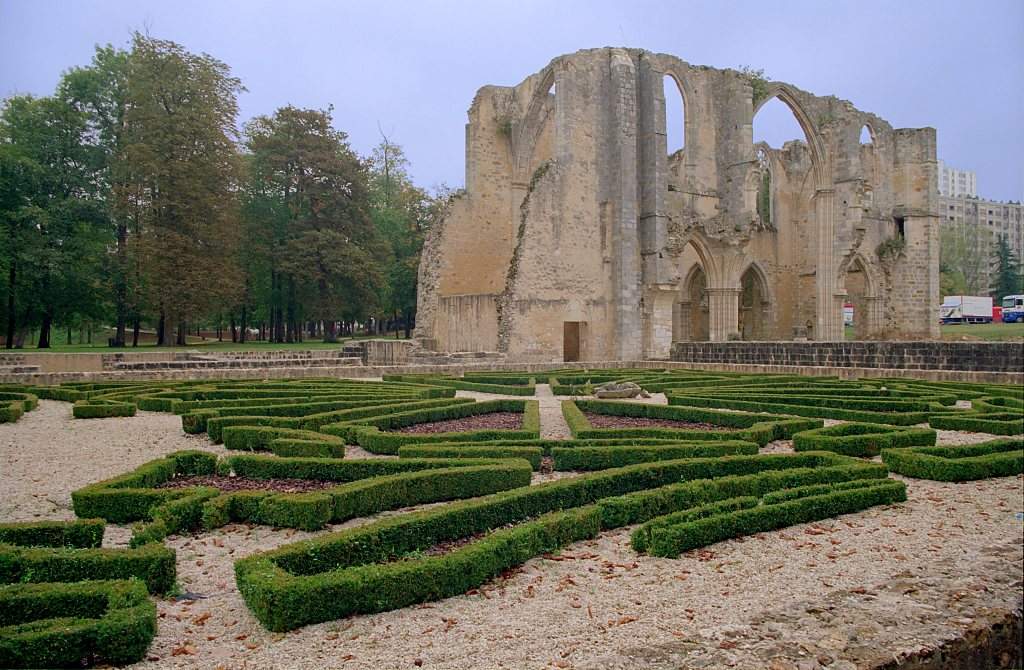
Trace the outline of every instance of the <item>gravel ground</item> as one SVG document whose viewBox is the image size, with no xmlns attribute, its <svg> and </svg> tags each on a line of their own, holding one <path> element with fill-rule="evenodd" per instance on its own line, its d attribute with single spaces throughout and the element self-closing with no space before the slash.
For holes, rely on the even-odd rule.
<svg viewBox="0 0 1024 670">
<path fill-rule="evenodd" d="M 531 560 L 518 570 L 469 594 L 422 606 L 310 626 L 283 635 L 266 632 L 249 613 L 234 586 L 233 560 L 313 535 L 305 532 L 235 524 L 195 537 L 171 537 L 166 543 L 178 551 L 179 583 L 190 599 L 158 601 L 158 635 L 142 668 L 362 668 L 625 668 L 648 667 L 828 668 L 848 670 L 941 643 L 994 613 L 1020 606 L 1022 587 L 1022 508 L 1024 476 L 958 484 L 907 480 L 909 502 L 717 544 L 672 560 L 639 556 L 629 548 L 629 527 L 569 547 L 558 556 Z M 141 412 L 136 417 L 71 421 L 69 404 L 46 401 L 16 424 L 0 424 L 0 521 L 71 518 L 69 491 L 175 450 L 192 447 L 224 453 L 204 438 L 182 435 L 178 416 Z M 990 437 L 941 431 L 940 445 Z M 111 547 L 128 541 L 128 530 L 111 526 L 104 541 Z M 344 529 L 409 510 L 398 510 L 332 527 Z M 786 451 L 791 445 L 780 440 L 764 451 Z M 370 456 L 352 447 L 349 457 Z"/>
</svg>

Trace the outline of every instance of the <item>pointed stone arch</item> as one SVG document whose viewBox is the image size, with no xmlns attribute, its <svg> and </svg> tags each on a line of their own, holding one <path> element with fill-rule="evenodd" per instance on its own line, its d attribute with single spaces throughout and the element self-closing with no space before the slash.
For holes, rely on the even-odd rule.
<svg viewBox="0 0 1024 670">
<path fill-rule="evenodd" d="M 738 328 L 741 339 L 749 341 L 769 339 L 773 331 L 772 324 L 772 308 L 774 301 L 768 278 L 762 267 L 755 261 L 751 261 L 740 276 L 740 286 Z"/>
<path fill-rule="evenodd" d="M 528 105 L 527 110 L 522 122 L 514 132 L 512 145 L 514 158 L 513 184 L 525 186 L 531 178 L 530 170 L 536 145 L 547 124 L 552 121 L 551 116 L 557 109 L 557 94 L 555 98 L 555 110 L 551 109 L 549 103 L 551 92 L 556 82 L 556 64 L 552 63 L 538 74 L 539 81 Z"/>
<path fill-rule="evenodd" d="M 795 93 L 788 85 L 773 82 L 768 85 L 767 93 L 753 105 L 752 121 L 757 115 L 758 111 L 769 101 L 776 98 L 790 109 L 802 130 L 811 153 L 812 164 L 816 188 L 832 188 L 831 173 L 827 150 L 815 124 L 799 102 Z"/>
<path fill-rule="evenodd" d="M 872 266 L 861 253 L 857 252 L 844 258 L 840 266 L 836 283 L 839 288 L 837 292 L 844 311 L 844 327 L 848 304 L 852 309 L 852 333 L 844 334 L 845 339 L 866 340 L 880 337 L 884 329 L 883 322 L 883 309 L 879 280 Z"/>
</svg>

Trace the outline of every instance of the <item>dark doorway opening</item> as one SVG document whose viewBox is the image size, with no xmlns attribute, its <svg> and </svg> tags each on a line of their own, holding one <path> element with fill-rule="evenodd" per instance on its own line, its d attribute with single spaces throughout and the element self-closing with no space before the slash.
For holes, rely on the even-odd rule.
<svg viewBox="0 0 1024 670">
<path fill-rule="evenodd" d="M 581 322 L 563 322 L 563 360 L 566 362 L 580 361 L 581 326 Z"/>
</svg>

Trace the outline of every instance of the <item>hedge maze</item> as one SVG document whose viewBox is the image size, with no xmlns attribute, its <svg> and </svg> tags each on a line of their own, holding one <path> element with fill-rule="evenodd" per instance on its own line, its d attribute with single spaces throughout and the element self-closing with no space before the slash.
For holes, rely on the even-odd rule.
<svg viewBox="0 0 1024 670">
<path fill-rule="evenodd" d="M 163 594 L 173 587 L 175 576 L 175 552 L 157 543 L 137 549 L 100 549 L 104 527 L 103 520 L 85 519 L 77 521 L 0 524 L 0 615 L 0 668 L 79 667 L 86 663 L 101 662 L 118 665 L 135 662 L 143 657 L 156 631 L 156 609 L 148 594 Z"/>
<path fill-rule="evenodd" d="M 0 394 L 0 420 L 13 421 L 43 398 L 72 402 L 75 418 L 130 416 L 139 410 L 179 414 L 183 430 L 225 446 L 224 454 L 181 450 L 71 494 L 78 522 L 0 525 L 0 583 L 0 666 L 130 662 L 143 655 L 155 628 L 154 609 L 146 594 L 163 594 L 174 588 L 174 553 L 162 543 L 171 534 L 207 532 L 232 522 L 319 531 L 350 519 L 430 503 L 444 503 L 317 536 L 235 561 L 236 583 L 246 603 L 264 627 L 277 632 L 352 615 L 385 611 L 461 594 L 534 557 L 613 529 L 635 525 L 630 541 L 637 552 L 668 558 L 718 541 L 904 501 L 907 485 L 889 474 L 954 482 L 1024 472 L 1024 394 L 1016 387 L 887 379 L 858 380 L 660 370 L 574 370 L 547 373 L 505 372 L 390 376 L 379 382 L 332 379 L 241 381 L 78 383 L 52 387 L 5 387 Z M 536 383 L 548 383 L 557 396 L 572 439 L 542 439 Z M 668 404 L 584 398 L 596 383 L 631 380 L 651 393 L 664 393 Z M 1004 437 L 966 446 L 936 446 L 939 430 L 969 430 Z M 134 524 L 129 549 L 101 549 L 103 523 Z M 760 453 L 765 444 L 791 439 L 794 453 Z M 503 396 L 489 400 L 455 396 L 459 390 Z M 573 473 L 552 481 L 537 481 L 537 471 Z M 357 457 L 357 446 L 375 458 Z"/>
</svg>

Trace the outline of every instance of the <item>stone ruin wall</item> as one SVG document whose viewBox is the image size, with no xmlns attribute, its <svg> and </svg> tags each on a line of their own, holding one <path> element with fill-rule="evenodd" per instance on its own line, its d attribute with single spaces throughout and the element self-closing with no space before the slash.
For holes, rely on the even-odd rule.
<svg viewBox="0 0 1024 670">
<path fill-rule="evenodd" d="M 843 340 L 842 305 L 849 300 L 855 305 L 858 339 L 930 339 L 938 336 L 938 233 L 935 130 L 892 128 L 887 122 L 834 97 L 818 97 L 783 83 L 759 80 L 740 72 L 690 65 L 673 56 L 632 49 L 602 48 L 562 56 L 515 87 L 485 86 L 474 97 L 466 130 L 466 186 L 428 236 L 420 266 L 417 337 L 424 349 L 439 351 L 500 351 L 517 360 L 552 361 L 569 357 L 565 322 L 578 324 L 579 360 L 634 360 L 667 357 L 673 340 Z M 776 96 L 792 110 L 806 137 L 777 149 L 752 143 L 752 120 L 759 107 Z M 684 149 L 668 156 L 663 82 L 666 75 L 678 83 L 685 107 Z M 771 175 L 771 222 L 758 215 L 758 193 L 765 170 Z M 867 124 L 873 143 L 861 145 L 860 132 Z"/>
</svg>

